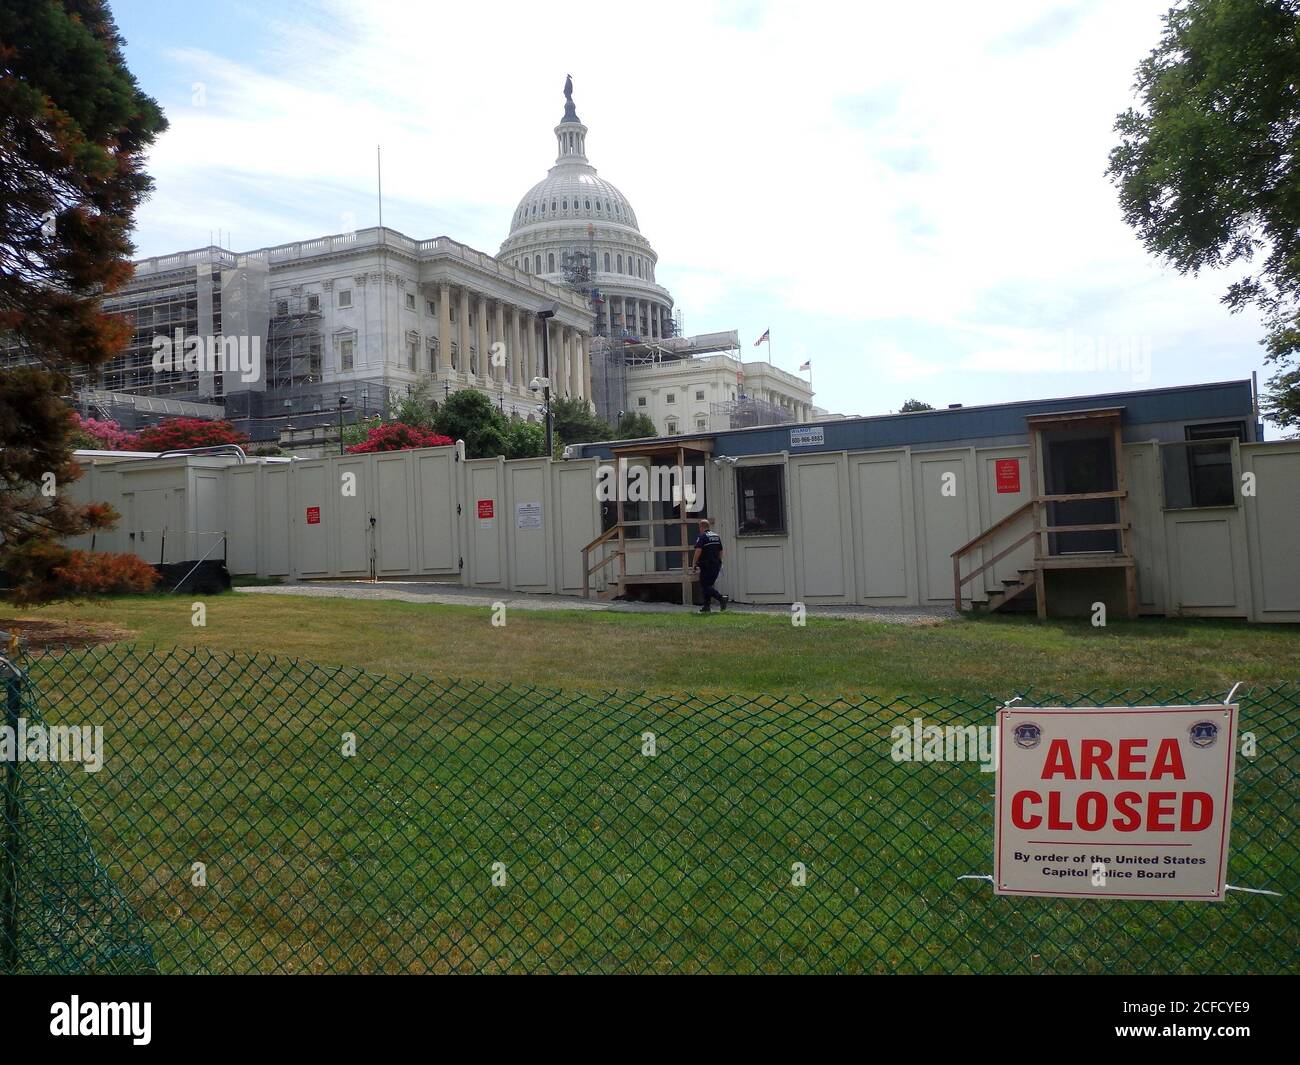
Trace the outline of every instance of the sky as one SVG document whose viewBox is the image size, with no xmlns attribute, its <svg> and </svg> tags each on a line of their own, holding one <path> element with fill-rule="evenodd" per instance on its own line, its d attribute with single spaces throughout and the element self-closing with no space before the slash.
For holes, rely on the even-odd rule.
<svg viewBox="0 0 1300 1065">
<path fill-rule="evenodd" d="M 738 329 L 745 359 L 770 359 L 791 373 L 809 359 L 817 405 L 842 414 L 885 414 L 914 397 L 938 406 L 979 404 L 1243 378 L 1268 378 L 1256 315 L 1230 315 L 1219 300 L 1233 277 L 1221 272 L 1187 278 L 1153 260 L 1124 221 L 1106 169 L 1116 115 L 1132 104 L 1135 67 L 1157 43 L 1169 0 L 889 4 L 728 0 L 568 6 L 488 0 L 467 4 L 362 0 L 209 0 L 118 0 L 112 4 L 132 71 L 170 120 L 146 162 L 157 188 L 137 214 L 136 253 L 144 257 L 204 246 L 221 231 L 225 246 L 241 251 L 377 224 L 376 145 L 383 145 L 383 222 L 415 239 L 445 235 L 491 254 L 498 250 L 518 201 L 554 162 L 565 74 L 572 75 L 591 162 L 628 197 L 659 258 L 655 277 L 672 292 L 687 333 Z M 752 344 L 769 329 L 771 349 Z"/>
</svg>

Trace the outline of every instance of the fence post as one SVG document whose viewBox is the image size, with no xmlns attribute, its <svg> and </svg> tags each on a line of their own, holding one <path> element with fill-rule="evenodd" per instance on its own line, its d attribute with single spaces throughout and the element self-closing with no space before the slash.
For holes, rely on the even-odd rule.
<svg viewBox="0 0 1300 1065">
<path fill-rule="evenodd" d="M 12 662 L 4 660 L 3 665 L 7 667 L 5 679 L 5 722 L 15 745 L 12 758 L 5 763 L 3 793 L 4 838 L 0 855 L 0 973 L 17 973 L 19 950 L 18 937 L 18 882 L 21 836 L 19 823 L 18 770 L 20 753 L 16 748 L 21 705 L 20 674 Z"/>
</svg>

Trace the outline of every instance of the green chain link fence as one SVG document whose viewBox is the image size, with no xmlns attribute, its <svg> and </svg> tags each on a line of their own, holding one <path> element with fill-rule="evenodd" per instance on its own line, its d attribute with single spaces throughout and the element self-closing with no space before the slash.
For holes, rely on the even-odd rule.
<svg viewBox="0 0 1300 1065">
<path fill-rule="evenodd" d="M 29 682 L 11 686 L 10 714 L 49 724 L 104 725 L 104 767 L 94 774 L 74 765 L 5 765 L 3 967 L 20 971 L 306 972 L 670 972 L 1253 973 L 1295 971 L 1300 953 L 1299 866 L 1294 832 L 1300 687 L 1241 690 L 1241 729 L 1257 737 L 1258 754 L 1238 759 L 1229 883 L 1281 894 L 1233 893 L 1221 904 L 995 897 L 987 880 L 957 878 L 991 871 L 993 777 L 974 762 L 908 764 L 891 761 L 890 729 L 920 716 L 935 725 L 993 724 L 997 699 L 652 695 L 618 690 L 595 694 L 391 675 L 272 658 L 111 646 L 27 661 Z M 1134 691 L 1077 693 L 1023 692 L 1026 702 L 1101 705 L 1217 702 L 1224 692 Z M 792 884 L 794 863 L 807 867 L 807 885 Z"/>
</svg>

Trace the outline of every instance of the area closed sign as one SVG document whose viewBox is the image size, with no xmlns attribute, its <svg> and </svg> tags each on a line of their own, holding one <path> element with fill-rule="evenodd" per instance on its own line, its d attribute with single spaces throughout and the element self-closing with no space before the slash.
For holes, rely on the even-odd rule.
<svg viewBox="0 0 1300 1065">
<path fill-rule="evenodd" d="M 1150 898 L 1222 901 L 1231 824 L 1237 709 L 1236 705 L 1117 708 L 1011 707 L 998 711 L 994 883 L 998 894 L 1073 897 Z"/>
</svg>

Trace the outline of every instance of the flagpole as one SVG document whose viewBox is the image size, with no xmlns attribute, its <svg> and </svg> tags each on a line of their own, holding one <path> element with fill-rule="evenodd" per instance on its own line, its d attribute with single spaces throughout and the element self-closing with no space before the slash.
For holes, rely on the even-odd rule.
<svg viewBox="0 0 1300 1065">
<path fill-rule="evenodd" d="M 772 344 L 770 336 L 770 327 L 767 333 L 767 341 L 768 345 L 769 365 L 772 365 Z"/>
</svg>

